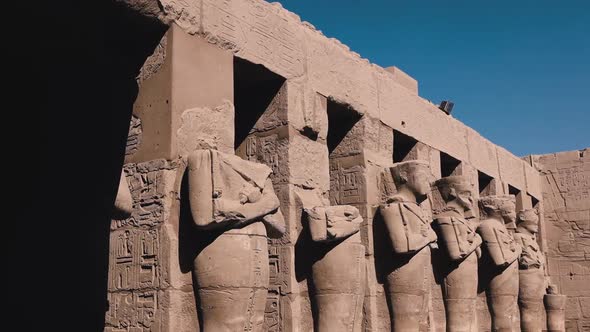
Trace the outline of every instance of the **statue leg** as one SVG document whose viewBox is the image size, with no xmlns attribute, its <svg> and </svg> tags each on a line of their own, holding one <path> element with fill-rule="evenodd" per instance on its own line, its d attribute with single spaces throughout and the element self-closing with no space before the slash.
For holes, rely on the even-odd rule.
<svg viewBox="0 0 590 332">
<path fill-rule="evenodd" d="M 267 240 L 264 226 L 260 221 L 242 228 L 228 231 L 219 236 L 198 254 L 194 262 L 193 274 L 195 278 L 198 299 L 197 304 L 202 320 L 201 331 L 262 331 L 269 279 L 269 266 Z"/>
<path fill-rule="evenodd" d="M 391 272 L 387 277 L 387 292 L 389 299 L 392 331 L 397 332 L 417 331 L 421 330 L 420 325 L 425 323 L 428 316 L 428 302 L 432 280 L 432 271 L 430 247 L 427 246 L 410 258 L 408 262 Z"/>
<path fill-rule="evenodd" d="M 478 264 L 477 255 L 473 252 L 455 268 L 450 271 L 444 278 L 443 285 L 443 294 L 445 307 L 446 321 L 446 331 L 451 332 L 476 332 L 478 327 L 476 311 L 478 278 Z"/>
<path fill-rule="evenodd" d="M 490 282 L 488 290 L 486 294 L 492 320 L 492 331 L 505 332 L 518 331 L 517 322 L 517 301 L 519 289 L 518 274 L 518 263 L 515 261 L 505 269 L 493 276 Z"/>
<path fill-rule="evenodd" d="M 360 242 L 360 234 L 357 233 L 334 247 L 324 256 L 313 264 L 312 271 L 314 290 L 314 300 L 316 305 L 315 332 L 361 332 L 362 308 L 364 297 L 364 281 L 366 276 L 365 265 L 365 248 Z"/>
<path fill-rule="evenodd" d="M 542 332 L 544 325 L 544 312 L 543 299 L 545 292 L 545 285 L 544 274 L 542 269 L 519 270 L 519 294 L 518 301 L 520 312 L 520 321 L 521 331 L 526 332 Z"/>
</svg>

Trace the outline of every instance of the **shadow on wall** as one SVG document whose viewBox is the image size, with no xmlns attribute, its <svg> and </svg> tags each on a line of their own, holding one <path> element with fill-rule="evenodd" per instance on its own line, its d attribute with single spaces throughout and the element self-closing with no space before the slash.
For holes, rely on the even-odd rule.
<svg viewBox="0 0 590 332">
<path fill-rule="evenodd" d="M 36 255 L 36 267 L 42 274 L 47 289 L 34 296 L 49 301 L 55 306 L 55 297 L 42 294 L 50 291 L 59 292 L 60 296 L 72 296 L 71 300 L 57 300 L 70 304 L 57 306 L 61 310 L 67 310 L 67 326 L 90 331 L 103 331 L 107 306 L 107 286 L 110 221 L 122 167 L 133 104 L 138 92 L 136 78 L 142 65 L 155 48 L 168 27 L 150 19 L 138 15 L 115 1 L 108 1 L 90 11 L 79 11 L 78 5 L 67 2 L 68 8 L 55 7 L 51 20 L 62 28 L 57 35 L 43 31 L 43 38 L 53 39 L 49 48 L 35 51 L 38 60 L 48 58 L 50 63 L 45 69 L 48 81 L 46 93 L 50 105 L 40 108 L 44 135 L 39 143 L 45 145 L 40 156 L 36 148 L 33 154 L 43 165 L 38 166 L 42 180 L 37 186 L 41 203 L 36 207 L 42 214 L 37 220 L 48 225 L 48 231 L 58 233 L 54 236 L 39 230 L 40 240 L 33 243 L 47 243 Z M 53 305 L 44 305 L 43 313 Z M 43 80 L 42 76 L 33 80 Z M 45 320 L 36 316 L 38 321 Z"/>
</svg>

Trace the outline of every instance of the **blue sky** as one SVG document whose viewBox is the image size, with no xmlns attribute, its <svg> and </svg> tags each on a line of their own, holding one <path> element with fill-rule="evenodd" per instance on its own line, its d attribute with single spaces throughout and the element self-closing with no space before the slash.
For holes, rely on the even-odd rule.
<svg viewBox="0 0 590 332">
<path fill-rule="evenodd" d="M 590 1 L 586 0 L 497 0 L 491 1 L 475 0 L 363 0 L 282 0 L 281 4 L 318 28 L 327 36 L 337 38 L 370 61 L 384 67 L 396 65 L 419 81 L 419 95 L 436 103 L 447 98 L 455 102 L 453 115 L 495 143 L 501 145 L 517 155 L 536 154 L 578 149 L 590 146 Z"/>
</svg>

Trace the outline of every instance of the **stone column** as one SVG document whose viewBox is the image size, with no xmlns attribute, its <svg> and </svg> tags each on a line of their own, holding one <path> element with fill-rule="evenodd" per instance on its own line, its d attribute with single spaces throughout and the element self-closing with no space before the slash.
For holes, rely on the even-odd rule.
<svg viewBox="0 0 590 332">
<path fill-rule="evenodd" d="M 328 154 L 325 141 L 327 129 L 326 98 L 310 90 L 306 82 L 298 80 L 287 80 L 282 85 L 272 100 L 258 118 L 245 139 L 238 146 L 236 152 L 242 158 L 268 165 L 273 171 L 271 178 L 276 192 L 281 202 L 281 209 L 285 217 L 286 225 L 286 233 L 280 239 L 270 240 L 269 245 L 270 283 L 265 314 L 265 330 L 270 331 L 308 331 L 313 329 L 312 310 L 309 297 L 307 276 L 300 265 L 308 262 L 305 252 L 298 252 L 297 256 L 302 260 L 296 267 L 296 250 L 306 250 L 298 245 L 303 228 L 302 219 L 302 205 L 297 196 L 298 191 L 316 191 L 326 196 L 329 189 Z M 246 112 L 253 110 L 242 110 Z"/>
<path fill-rule="evenodd" d="M 566 306 L 567 296 L 562 294 L 546 294 L 544 298 L 544 302 L 546 310 L 547 318 L 547 331 L 552 332 L 563 332 L 567 330 L 565 326 L 566 320 L 565 312 Z"/>
<path fill-rule="evenodd" d="M 314 317 L 314 330 L 319 332 L 342 331 L 361 331 L 362 315 L 362 307 L 364 295 L 364 285 L 366 276 L 365 267 L 365 247 L 360 243 L 359 227 L 362 222 L 358 209 L 349 205 L 331 206 L 325 206 L 321 200 L 314 200 L 310 192 L 299 191 L 298 195 L 305 207 L 306 225 L 312 242 L 307 242 L 316 253 L 315 257 L 307 257 L 312 260 L 311 265 L 312 285 L 310 293 L 313 297 Z"/>
<path fill-rule="evenodd" d="M 109 281 L 109 311 L 106 317 L 106 331 L 198 331 L 199 326 L 191 272 L 196 239 L 189 215 L 186 186 L 181 186 L 186 165 L 182 157 L 199 148 L 208 147 L 233 154 L 234 127 L 233 120 L 233 53 L 218 48 L 199 37 L 188 35 L 173 23 L 170 28 L 144 67 L 138 97 L 135 103 L 126 159 L 125 171 L 133 202 L 132 216 L 126 219 L 113 221 L 111 227 Z"/>
<path fill-rule="evenodd" d="M 513 331 L 517 328 L 518 316 L 517 301 L 519 290 L 518 275 L 518 258 L 522 249 L 514 240 L 512 233 L 507 229 L 507 225 L 514 224 L 516 216 L 515 209 L 515 200 L 513 195 L 503 195 L 499 196 L 490 196 L 482 197 L 479 201 L 480 207 L 485 214 L 477 230 L 484 242 L 482 246 L 482 256 L 480 260 L 481 284 L 485 290 L 492 321 L 492 331 Z"/>
</svg>

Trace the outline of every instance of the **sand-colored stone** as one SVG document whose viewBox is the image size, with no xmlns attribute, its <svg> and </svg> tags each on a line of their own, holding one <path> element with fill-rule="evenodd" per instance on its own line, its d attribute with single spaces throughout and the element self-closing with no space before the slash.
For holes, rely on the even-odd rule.
<svg viewBox="0 0 590 332">
<path fill-rule="evenodd" d="M 548 283 L 546 279 L 545 262 L 545 258 L 537 241 L 538 227 L 539 220 L 537 211 L 533 209 L 520 210 L 517 216 L 517 228 L 514 237 L 517 243 L 521 246 L 522 250 L 519 260 L 519 294 L 518 299 L 520 311 L 520 321 L 521 331 L 541 332 L 545 326 L 544 315 L 543 298 L 545 294 Z"/>
<path fill-rule="evenodd" d="M 566 331 L 566 312 L 565 314 L 567 296 L 560 294 L 555 294 L 549 293 L 544 296 L 544 301 L 547 314 L 547 331 L 554 332 L 562 332 Z"/>
<path fill-rule="evenodd" d="M 361 331 L 364 294 L 364 285 L 366 276 L 365 265 L 365 249 L 360 240 L 359 229 L 363 220 L 357 208 L 349 205 L 327 206 L 316 191 L 299 191 L 299 197 L 302 202 L 311 240 L 317 243 L 321 254 L 313 261 L 311 266 L 313 285 L 311 291 L 315 308 L 314 313 L 314 331 Z"/>
<path fill-rule="evenodd" d="M 398 84 L 415 93 L 418 94 L 418 84 L 417 80 L 413 78 L 409 75 L 401 70 L 400 68 L 393 66 L 385 68 L 385 69 L 392 74 L 393 78 Z"/>
<path fill-rule="evenodd" d="M 389 312 L 415 295 L 414 307 L 404 307 L 419 317 L 419 329 L 433 331 L 452 330 L 469 322 L 465 330 L 490 330 L 491 324 L 484 298 L 476 298 L 478 261 L 477 206 L 462 212 L 443 211 L 456 197 L 446 201 L 437 186 L 430 187 L 426 198 L 416 209 L 429 224 L 435 210 L 440 250 L 432 252 L 419 241 L 407 246 L 409 260 L 393 279 L 387 269 L 395 264 L 392 235 L 404 234 L 387 227 L 379 207 L 402 188 L 394 183 L 389 169 L 393 164 L 394 130 L 416 140 L 403 161 L 421 160 L 430 166 L 430 183 L 443 177 L 442 152 L 459 162 L 451 175 L 465 177 L 474 202 L 480 196 L 509 194 L 510 187 L 519 191 L 519 207 L 540 209 L 540 250 L 549 249 L 547 270 L 562 291 L 570 296 L 567 301 L 567 327 L 581 331 L 588 320 L 588 291 L 583 287 L 588 275 L 584 233 L 590 216 L 584 182 L 589 151 L 520 159 L 443 112 L 436 105 L 418 95 L 418 81 L 396 67 L 384 69 L 365 60 L 338 41 L 328 37 L 278 4 L 257 0 L 215 0 L 169 1 L 123 0 L 128 7 L 171 26 L 138 76 L 140 87 L 130 128 L 125 170 L 132 201 L 130 217 L 112 221 L 109 296 L 111 303 L 106 328 L 115 331 L 187 331 L 243 328 L 276 331 L 338 330 L 387 331 L 401 321 Z M 264 183 L 229 191 L 238 195 L 227 201 L 200 200 L 207 172 L 191 178 L 195 160 L 189 157 L 201 150 L 215 150 L 240 164 L 244 161 L 266 165 L 266 170 L 253 165 L 256 174 L 268 174 Z M 343 128 L 339 118 L 327 112 L 334 107 L 356 118 L 350 128 Z M 389 291 L 396 282 L 420 293 L 398 296 Z M 211 289 L 238 286 L 233 302 Z M 458 267 L 435 281 L 431 272 L 446 264 Z M 214 271 L 217 276 L 238 265 L 243 269 L 219 280 L 202 271 Z M 479 172 L 493 178 L 480 194 L 477 189 Z M 268 96 L 268 103 L 255 108 L 244 99 Z M 314 192 L 320 198 L 311 205 L 302 201 L 300 193 Z M 318 207 L 315 222 L 310 223 L 303 207 Z M 344 220 L 358 213 L 360 223 L 337 222 L 329 228 L 329 220 Z M 331 133 L 343 129 L 341 142 L 327 144 Z M 242 70 L 245 63 L 256 67 L 257 73 L 247 78 Z M 463 240 L 453 242 L 445 230 L 459 231 Z M 235 317 L 238 327 L 221 323 L 221 317 Z M 270 76 L 279 83 L 271 90 L 265 83 Z M 197 310 L 210 310 L 206 323 Z M 540 182 L 537 168 L 546 173 Z M 256 84 L 245 90 L 243 82 Z M 284 215 L 284 226 L 280 221 L 278 210 Z"/>
<path fill-rule="evenodd" d="M 562 317 L 566 321 L 558 324 L 566 324 L 568 329 L 575 332 L 582 331 L 590 324 L 590 315 L 584 315 L 590 308 L 590 303 L 584 300 L 590 297 L 590 290 L 587 286 L 590 281 L 590 270 L 588 266 L 590 255 L 587 248 L 590 244 L 587 235 L 590 225 L 590 173 L 589 148 L 583 150 L 571 151 L 542 155 L 534 155 L 529 157 L 533 165 L 541 172 L 540 185 L 543 195 L 540 213 L 544 215 L 541 225 L 545 228 L 542 238 L 547 249 L 547 269 L 552 281 L 563 295 L 567 296 L 567 313 Z M 552 321 L 560 321 L 560 309 L 551 312 L 557 315 Z M 548 297 L 554 299 L 550 301 L 560 301 L 557 295 Z"/>
<path fill-rule="evenodd" d="M 196 284 L 198 299 L 197 303 L 202 320 L 202 329 L 216 331 L 234 331 L 238 330 L 263 331 L 264 314 L 269 283 L 269 268 L 267 240 L 267 234 L 273 234 L 279 238 L 285 230 L 284 220 L 279 208 L 279 200 L 275 194 L 269 177 L 271 170 L 267 166 L 250 162 L 233 155 L 227 155 L 215 150 L 198 150 L 188 156 L 188 176 L 189 198 L 193 220 L 198 228 L 212 233 L 203 244 L 198 244 L 199 249 L 194 260 L 193 273 Z"/>
<path fill-rule="evenodd" d="M 510 229 L 515 229 L 516 212 L 515 199 L 511 194 L 502 196 L 486 196 L 479 199 L 480 210 L 483 215 L 481 222 L 477 229 L 483 240 L 482 251 L 481 268 L 485 279 L 480 282 L 485 290 L 492 321 L 492 331 L 514 331 L 517 327 L 518 311 L 517 300 L 519 292 L 518 273 L 518 259 L 522 250 L 516 242 Z"/>
<path fill-rule="evenodd" d="M 392 331 L 400 331 L 419 330 L 421 325 L 427 320 L 432 272 L 430 245 L 436 242 L 436 235 L 430 225 L 431 220 L 426 217 L 419 204 L 426 199 L 430 189 L 429 180 L 431 176 L 429 165 L 425 162 L 415 161 L 409 161 L 396 164 L 390 169 L 397 189 L 396 195 L 387 199 L 380 207 L 380 212 L 389 236 L 392 252 L 392 258 L 391 271 L 387 271 L 387 293 L 389 300 Z"/>
<path fill-rule="evenodd" d="M 440 248 L 445 253 L 441 255 L 444 260 L 438 272 L 443 280 L 442 287 L 446 317 L 446 331 L 477 331 L 478 326 L 477 322 L 476 309 L 478 278 L 477 272 L 478 268 L 478 257 L 480 253 L 481 238 L 476 232 L 477 225 L 471 220 L 466 219 L 467 212 L 471 210 L 475 204 L 473 183 L 469 177 L 457 175 L 443 178 L 435 183 L 445 203 L 444 207 L 435 217 L 434 225 L 438 235 Z"/>
</svg>

